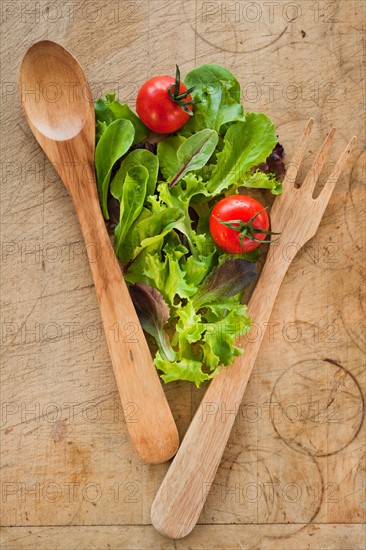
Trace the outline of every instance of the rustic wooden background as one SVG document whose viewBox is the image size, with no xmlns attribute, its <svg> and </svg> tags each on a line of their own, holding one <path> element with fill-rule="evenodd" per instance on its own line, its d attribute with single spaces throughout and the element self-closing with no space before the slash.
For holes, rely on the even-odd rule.
<svg viewBox="0 0 366 550">
<path fill-rule="evenodd" d="M 24 1 L 2 2 L 2 236 L 2 456 L 1 503 L 2 547 L 7 550 L 30 549 L 246 549 L 362 549 L 365 543 L 365 434 L 363 421 L 365 382 L 364 302 L 365 290 L 362 277 L 365 197 L 363 33 L 365 6 L 363 0 L 315 1 L 166 1 L 156 0 Z M 137 88 L 148 76 L 173 73 L 177 62 L 183 73 L 204 62 L 218 62 L 230 68 L 242 84 L 245 109 L 266 112 L 275 122 L 289 160 L 309 115 L 315 117 L 316 125 L 308 161 L 333 123 L 338 129 L 332 161 L 354 133 L 360 138 L 339 182 L 317 234 L 294 261 L 282 286 L 262 348 L 214 485 L 196 529 L 185 539 L 172 542 L 155 532 L 150 523 L 150 504 L 168 465 L 144 466 L 131 449 L 101 326 L 98 307 L 76 217 L 64 187 L 36 143 L 22 115 L 17 88 L 20 59 L 33 42 L 46 38 L 58 41 L 72 51 L 84 66 L 96 96 L 114 90 L 133 107 Z M 203 393 L 186 383 L 166 385 L 166 392 L 182 437 Z"/>
</svg>

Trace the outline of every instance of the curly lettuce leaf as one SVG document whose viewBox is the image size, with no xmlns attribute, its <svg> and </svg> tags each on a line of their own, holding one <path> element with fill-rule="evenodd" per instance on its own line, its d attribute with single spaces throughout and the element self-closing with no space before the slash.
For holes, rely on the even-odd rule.
<svg viewBox="0 0 366 550">
<path fill-rule="evenodd" d="M 153 215 L 149 210 L 143 209 L 140 215 L 132 227 L 125 240 L 123 248 L 120 251 L 119 258 L 123 264 L 127 265 L 129 270 L 125 271 L 125 278 L 130 282 L 137 282 L 142 275 L 144 267 L 144 259 L 147 254 L 155 254 L 160 252 L 165 237 L 172 231 L 183 216 L 182 210 L 175 208 L 167 208 Z"/>
<path fill-rule="evenodd" d="M 181 299 L 190 298 L 197 289 L 192 285 L 187 284 L 185 274 L 182 270 L 179 264 L 179 256 L 175 253 L 168 253 L 162 261 L 158 254 L 150 254 L 145 257 L 144 275 L 148 277 L 152 285 L 159 290 L 169 305 L 174 307 L 176 295 Z"/>
<path fill-rule="evenodd" d="M 230 310 L 226 310 L 224 318 L 217 321 L 209 323 L 202 341 L 203 360 L 208 367 L 213 371 L 222 365 L 226 366 L 230 364 L 234 361 L 235 357 L 243 353 L 243 349 L 236 347 L 234 344 L 239 335 L 243 335 L 251 329 L 251 321 L 246 315 L 246 306 L 239 303 L 232 303 Z"/>
<path fill-rule="evenodd" d="M 268 157 L 265 162 L 258 165 L 258 170 L 267 174 L 274 174 L 278 181 L 282 182 L 284 178 L 286 173 L 286 169 L 284 161 L 285 154 L 284 147 L 279 143 L 277 143 L 272 152 Z"/>
<path fill-rule="evenodd" d="M 210 375 L 202 371 L 202 361 L 192 358 L 183 358 L 173 362 L 163 359 L 159 351 L 154 359 L 154 363 L 157 369 L 163 372 L 161 377 L 165 383 L 181 380 L 193 382 L 199 388 L 203 382 L 211 379 Z"/>
<path fill-rule="evenodd" d="M 273 195 L 281 194 L 282 190 L 282 183 L 277 180 L 275 174 L 266 173 L 259 171 L 257 171 L 252 174 L 246 175 L 237 187 L 257 188 L 264 189 L 269 189 Z"/>
</svg>

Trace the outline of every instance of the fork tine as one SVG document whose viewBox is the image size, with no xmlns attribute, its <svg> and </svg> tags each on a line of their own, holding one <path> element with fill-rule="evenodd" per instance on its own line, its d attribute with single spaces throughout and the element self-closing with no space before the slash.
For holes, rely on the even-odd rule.
<svg viewBox="0 0 366 550">
<path fill-rule="evenodd" d="M 336 127 L 333 127 L 328 134 L 325 139 L 315 159 L 313 164 L 309 170 L 301 187 L 306 193 L 312 194 L 319 177 L 321 171 L 324 165 L 331 144 L 336 131 Z"/>
<path fill-rule="evenodd" d="M 285 193 L 287 189 L 291 187 L 291 183 L 293 187 L 294 186 L 296 178 L 302 159 L 304 155 L 307 142 L 313 127 L 314 119 L 310 118 L 304 131 L 299 144 L 292 158 L 290 165 L 288 166 L 285 178 L 283 182 L 283 193 Z"/>
<path fill-rule="evenodd" d="M 347 146 L 341 155 L 328 179 L 325 184 L 324 187 L 319 195 L 316 200 L 321 202 L 324 209 L 328 203 L 340 175 L 344 167 L 351 152 L 353 145 L 358 138 L 354 135 L 349 142 Z"/>
</svg>

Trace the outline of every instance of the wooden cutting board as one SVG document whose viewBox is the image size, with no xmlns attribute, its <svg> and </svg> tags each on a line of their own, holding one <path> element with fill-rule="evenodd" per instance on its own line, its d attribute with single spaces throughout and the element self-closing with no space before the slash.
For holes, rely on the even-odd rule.
<svg viewBox="0 0 366 550">
<path fill-rule="evenodd" d="M 2 97 L 2 289 L 2 494 L 1 519 L 4 550 L 97 548 L 262 549 L 304 548 L 359 549 L 365 545 L 365 434 L 363 420 L 365 387 L 364 288 L 362 273 L 364 265 L 364 110 L 362 52 L 361 42 L 365 8 L 363 1 L 309 2 L 305 0 L 269 2 L 138 1 L 50 1 L 2 3 L 3 47 Z M 95 294 L 78 224 L 65 189 L 33 138 L 21 112 L 17 88 L 18 66 L 27 47 L 43 37 L 58 41 L 73 52 L 84 67 L 93 87 L 94 97 L 117 89 L 120 99 L 133 106 L 138 87 L 146 78 L 158 74 L 173 74 L 177 62 L 183 74 L 203 62 L 216 62 L 229 67 L 241 83 L 245 109 L 268 114 L 277 125 L 280 140 L 290 158 L 305 122 L 312 115 L 316 122 L 315 138 L 309 149 L 309 161 L 330 126 L 338 126 L 334 160 L 354 133 L 360 138 L 336 189 L 317 235 L 294 261 L 283 284 L 268 327 L 254 327 L 267 333 L 216 479 L 196 529 L 185 539 L 173 542 L 157 534 L 150 525 L 150 505 L 168 465 L 142 465 L 131 448 L 103 333 Z M 184 382 L 164 387 L 182 437 L 204 392 Z M 28 91 L 43 94 L 55 102 L 58 89 Z M 134 422 L 133 404 L 127 411 L 128 421 Z"/>
</svg>

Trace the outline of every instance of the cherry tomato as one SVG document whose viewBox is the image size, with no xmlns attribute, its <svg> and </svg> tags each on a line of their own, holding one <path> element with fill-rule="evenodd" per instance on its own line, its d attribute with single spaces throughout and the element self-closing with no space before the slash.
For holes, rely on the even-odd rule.
<svg viewBox="0 0 366 550">
<path fill-rule="evenodd" d="M 157 76 L 146 81 L 139 90 L 136 103 L 136 110 L 143 123 L 150 129 L 155 132 L 167 134 L 174 132 L 181 128 L 188 120 L 191 117 L 187 110 L 192 111 L 192 104 L 186 103 L 192 101 L 192 97 L 186 93 L 187 89 L 182 83 L 178 82 L 179 86 L 178 91 L 176 91 L 176 81 L 173 77 L 167 76 Z M 177 99 L 172 99 L 169 94 L 168 89 L 171 89 L 173 95 Z"/>
<path fill-rule="evenodd" d="M 210 231 L 213 239 L 218 246 L 227 252 L 234 254 L 238 254 L 247 253 L 257 248 L 264 239 L 267 243 L 266 237 L 271 233 L 268 231 L 269 225 L 269 217 L 263 205 L 253 198 L 249 196 L 239 195 L 233 195 L 220 200 L 214 207 L 210 216 Z M 261 232 L 255 233 L 256 228 Z"/>
</svg>

